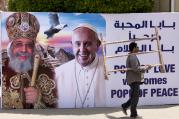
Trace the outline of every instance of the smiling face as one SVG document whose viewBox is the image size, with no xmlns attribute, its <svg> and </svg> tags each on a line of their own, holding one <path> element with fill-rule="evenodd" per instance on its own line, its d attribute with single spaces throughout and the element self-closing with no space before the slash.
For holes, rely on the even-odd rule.
<svg viewBox="0 0 179 119">
<path fill-rule="evenodd" d="M 25 38 L 18 38 L 20 39 L 15 39 L 17 40 L 13 41 L 12 46 L 12 52 L 13 56 L 17 58 L 19 61 L 23 61 L 27 60 L 32 56 L 34 47 L 34 44 L 32 40 Z"/>
<path fill-rule="evenodd" d="M 14 40 L 12 43 L 11 43 L 8 51 L 10 62 L 9 61 L 9 66 L 16 72 L 26 72 L 32 69 L 33 58 L 34 50 L 34 42 L 31 40 L 23 38 L 22 38 Z"/>
<path fill-rule="evenodd" d="M 76 29 L 75 28 L 73 35 L 72 34 L 72 39 L 73 51 L 76 59 L 78 63 L 82 65 L 82 66 L 86 66 L 92 63 L 95 58 L 96 53 L 98 50 L 100 43 L 99 45 L 97 34 L 92 30 L 88 28 L 84 27 L 80 27 Z"/>
</svg>

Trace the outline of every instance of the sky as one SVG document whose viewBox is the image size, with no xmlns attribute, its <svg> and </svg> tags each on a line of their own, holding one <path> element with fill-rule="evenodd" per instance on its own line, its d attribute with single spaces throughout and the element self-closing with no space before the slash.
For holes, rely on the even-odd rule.
<svg viewBox="0 0 179 119">
<path fill-rule="evenodd" d="M 99 33 L 102 33 L 104 37 L 105 35 L 106 27 L 106 23 L 104 18 L 99 14 L 79 13 L 57 13 L 58 15 L 59 21 L 62 26 L 66 24 L 67 24 L 67 27 L 66 27 L 57 33 L 52 37 L 48 39 L 47 40 L 47 35 L 43 33 L 51 27 L 49 16 L 49 12 L 31 12 L 31 14 L 35 15 L 37 18 L 40 24 L 40 31 L 38 34 L 37 39 L 37 43 L 41 44 L 42 46 L 46 46 L 48 45 L 60 48 L 69 49 L 71 46 L 71 34 L 73 29 L 77 26 L 82 23 L 88 23 L 94 26 L 96 29 L 99 35 Z M 2 12 L 2 23 L 1 21 L 2 34 L 1 38 L 2 42 L 2 49 L 6 48 L 9 42 L 9 37 L 8 39 L 7 33 L 5 27 L 5 23 L 8 16 L 14 12 Z"/>
</svg>

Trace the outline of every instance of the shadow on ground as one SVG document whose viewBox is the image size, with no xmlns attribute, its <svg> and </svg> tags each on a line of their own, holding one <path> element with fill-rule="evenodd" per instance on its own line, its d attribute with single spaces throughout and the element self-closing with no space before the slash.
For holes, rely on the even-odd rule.
<svg viewBox="0 0 179 119">
<path fill-rule="evenodd" d="M 108 115 L 105 116 L 109 119 L 135 119 L 133 118 L 128 116 L 120 117 L 115 117 Z M 144 119 L 142 117 L 138 117 L 137 119 Z"/>
<path fill-rule="evenodd" d="M 96 108 L 80 109 L 18 109 L 4 110 L 0 110 L 0 114 L 6 113 L 7 114 L 26 114 L 43 115 L 85 115 L 102 114 L 106 114 L 106 118 L 107 117 L 110 119 L 130 119 L 130 117 L 122 117 L 118 118 L 107 115 L 111 113 L 120 112 L 121 110 L 121 108 L 119 107 L 107 107 L 105 108 Z M 141 106 L 137 108 L 140 109 L 156 109 L 169 108 L 175 106 L 179 106 L 177 105 L 162 105 L 160 106 Z"/>
</svg>

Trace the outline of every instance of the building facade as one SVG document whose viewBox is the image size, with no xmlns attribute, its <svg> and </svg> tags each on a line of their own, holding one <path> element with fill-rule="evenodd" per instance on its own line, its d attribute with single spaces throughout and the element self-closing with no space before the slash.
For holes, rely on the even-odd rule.
<svg viewBox="0 0 179 119">
<path fill-rule="evenodd" d="M 179 12 L 179 0 L 155 0 L 155 2 L 153 12 Z"/>
</svg>

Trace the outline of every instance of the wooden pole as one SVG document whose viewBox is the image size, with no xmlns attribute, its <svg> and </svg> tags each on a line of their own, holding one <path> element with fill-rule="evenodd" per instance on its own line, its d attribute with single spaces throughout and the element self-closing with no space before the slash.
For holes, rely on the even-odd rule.
<svg viewBox="0 0 179 119">
<path fill-rule="evenodd" d="M 131 42 L 138 41 L 149 40 L 156 39 L 156 37 L 152 38 L 138 38 L 127 40 L 119 41 L 115 41 L 109 42 L 110 41 L 106 42 L 108 41 L 103 41 L 103 44 L 113 44 L 122 43 Z"/>
<path fill-rule="evenodd" d="M 134 70 L 131 68 L 120 68 L 122 69 L 117 69 L 108 71 L 108 73 L 114 72 L 121 71 Z M 161 64 L 154 64 L 152 65 L 150 66 L 152 67 L 161 66 Z M 146 66 L 142 66 L 140 67 L 144 67 Z"/>
<path fill-rule="evenodd" d="M 158 51 L 159 61 L 161 65 L 158 67 L 160 67 L 160 71 L 161 73 L 165 73 L 165 68 L 163 59 L 161 51 L 159 37 L 158 33 L 158 29 L 159 28 L 155 27 L 155 31 L 157 40 L 157 48 L 159 52 Z"/>
<path fill-rule="evenodd" d="M 132 53 L 125 55 L 116 55 L 110 56 L 106 56 L 106 58 L 110 58 L 123 57 L 131 55 L 132 55 L 136 54 L 134 55 L 145 54 L 151 53 L 160 52 L 158 51 L 152 50 L 154 51 L 144 52 Z"/>
<path fill-rule="evenodd" d="M 36 77 L 39 65 L 40 59 L 40 55 L 36 54 L 34 57 L 34 62 L 33 71 L 32 78 L 30 86 L 35 86 Z"/>
</svg>

